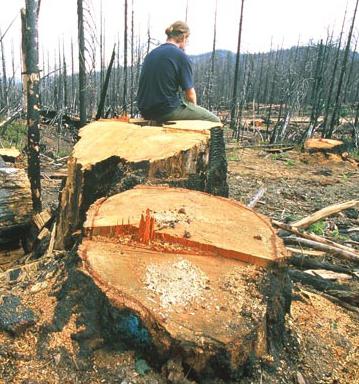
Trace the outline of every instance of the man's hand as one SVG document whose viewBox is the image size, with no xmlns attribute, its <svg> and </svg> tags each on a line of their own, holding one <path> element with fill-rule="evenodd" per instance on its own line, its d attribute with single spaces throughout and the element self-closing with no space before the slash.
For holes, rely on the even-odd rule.
<svg viewBox="0 0 359 384">
<path fill-rule="evenodd" d="M 185 97 L 187 101 L 193 103 L 195 106 L 197 103 L 197 99 L 196 92 L 194 88 L 190 88 L 185 90 Z"/>
</svg>

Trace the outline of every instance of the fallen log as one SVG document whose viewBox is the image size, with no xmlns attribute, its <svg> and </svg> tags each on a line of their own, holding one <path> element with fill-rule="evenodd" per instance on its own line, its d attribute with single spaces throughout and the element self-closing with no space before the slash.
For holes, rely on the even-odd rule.
<svg viewBox="0 0 359 384">
<path fill-rule="evenodd" d="M 264 149 L 265 152 L 272 153 L 281 153 L 293 150 L 294 148 L 294 146 L 290 146 L 288 147 L 274 148 L 270 148 Z"/>
<path fill-rule="evenodd" d="M 314 276 L 310 274 L 296 270 L 289 269 L 289 274 L 291 278 L 294 282 L 299 282 L 302 284 L 311 286 L 318 291 L 323 292 L 334 297 L 343 302 L 353 305 L 358 306 L 359 302 L 359 291 L 355 290 L 351 290 L 349 286 L 326 280 L 318 276 Z"/>
<path fill-rule="evenodd" d="M 324 218 L 340 212 L 347 209 L 351 208 L 355 208 L 359 207 L 359 200 L 355 199 L 342 203 L 331 205 L 320 210 L 302 219 L 291 224 L 294 228 L 305 228 L 318 221 Z"/>
<path fill-rule="evenodd" d="M 359 253 L 354 249 L 327 239 L 314 234 L 311 234 L 304 232 L 299 231 L 298 229 L 290 225 L 286 224 L 274 220 L 273 219 L 272 224 L 288 232 L 290 232 L 304 239 L 310 240 L 317 243 L 321 243 L 321 244 L 330 246 L 334 248 L 340 249 L 354 255 L 357 258 L 359 258 Z"/>
<path fill-rule="evenodd" d="M 336 272 L 341 273 L 351 274 L 351 270 L 349 268 L 332 264 L 325 261 L 319 261 L 319 260 L 304 256 L 293 256 L 288 259 L 288 260 L 290 264 L 295 266 L 299 268 L 312 269 L 323 269 Z"/>
<path fill-rule="evenodd" d="M 68 247 L 73 243 L 72 234 L 81 229 L 88 208 L 98 198 L 111 195 L 132 188 L 138 184 L 165 184 L 203 191 L 223 196 L 228 196 L 228 187 L 226 179 L 227 167 L 222 129 L 221 124 L 204 121 L 193 121 L 175 122 L 162 127 L 146 126 L 142 127 L 124 122 L 99 120 L 86 126 L 79 131 L 80 139 L 74 148 L 72 155 L 68 161 L 68 173 L 65 186 L 60 196 L 60 210 L 56 236 L 55 249 L 62 249 Z"/>
<path fill-rule="evenodd" d="M 290 289 L 284 268 L 279 268 L 277 262 L 287 255 L 282 243 L 266 218 L 235 201 L 197 191 L 151 186 L 138 186 L 133 189 L 96 201 L 89 209 L 84 227 L 84 237 L 77 253 L 83 261 L 82 269 L 109 300 L 109 308 L 103 311 L 106 316 L 106 328 L 111 335 L 111 340 L 128 339 L 133 343 L 135 339 L 141 337 L 141 345 L 151 351 L 152 358 L 158 361 L 165 361 L 177 356 L 199 376 L 204 376 L 209 372 L 227 378 L 240 372 L 251 358 L 265 355 L 273 343 L 281 344 L 284 328 L 284 317 L 289 308 L 290 300 L 288 296 Z M 130 332 L 129 322 L 138 324 L 135 332 Z M 233 236 L 233 227 L 241 229 Z"/>
<path fill-rule="evenodd" d="M 286 246 L 287 250 L 293 254 L 298 254 L 310 256 L 325 256 L 326 254 L 325 252 L 321 251 L 314 250 L 310 249 L 298 248 L 290 247 Z M 281 235 L 279 234 L 278 234 L 279 236 Z"/>
<path fill-rule="evenodd" d="M 339 256 L 350 261 L 359 262 L 359 257 L 356 253 L 347 251 L 340 248 L 335 247 L 325 244 L 303 238 L 292 236 L 284 238 L 284 243 L 291 245 L 301 245 L 306 247 L 310 247 L 316 249 L 327 252 L 335 256 Z"/>
<path fill-rule="evenodd" d="M 52 121 L 53 125 L 57 121 L 61 121 L 61 122 L 69 125 L 75 127 L 73 128 L 79 129 L 81 125 L 80 124 L 80 120 L 78 116 L 74 116 L 67 114 L 63 111 L 51 110 L 47 108 L 44 108 L 40 110 L 40 115 L 46 122 L 51 123 Z"/>
</svg>

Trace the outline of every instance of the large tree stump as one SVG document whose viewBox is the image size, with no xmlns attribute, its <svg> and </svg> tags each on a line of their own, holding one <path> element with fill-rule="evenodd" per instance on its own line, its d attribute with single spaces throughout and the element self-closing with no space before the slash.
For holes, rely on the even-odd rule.
<svg viewBox="0 0 359 384">
<path fill-rule="evenodd" d="M 81 229 L 87 209 L 96 199 L 132 188 L 138 184 L 165 184 L 210 192 L 217 195 L 228 196 L 228 189 L 226 178 L 227 165 L 226 163 L 223 133 L 219 123 L 206 122 L 202 121 L 179 122 L 161 127 L 148 126 L 142 127 L 124 122 L 103 120 L 92 123 L 80 130 L 80 140 L 75 146 L 71 157 L 68 162 L 68 175 L 66 184 L 61 194 L 59 219 L 57 228 L 56 243 L 55 247 L 59 249 L 66 248 L 72 244 L 72 235 Z"/>
<path fill-rule="evenodd" d="M 306 152 L 313 153 L 317 152 L 326 153 L 334 153 L 339 154 L 343 152 L 344 150 L 344 144 L 342 141 L 330 139 L 320 138 L 318 139 L 314 138 L 310 138 L 312 139 L 307 139 L 304 144 L 304 148 Z"/>
<path fill-rule="evenodd" d="M 32 212 L 32 203 L 30 185 L 26 172 L 22 169 L 7 167 L 4 163 L 0 168 L 0 267 L 5 268 L 16 259 L 23 256 L 24 252 L 21 248 L 21 242 L 30 223 Z"/>
<path fill-rule="evenodd" d="M 131 190 L 106 198 L 101 199 L 91 206 L 84 227 L 84 238 L 78 252 L 83 262 L 83 269 L 106 296 L 112 305 L 105 329 L 113 333 L 113 338 L 127 336 L 132 342 L 137 339 L 143 347 L 155 352 L 153 356 L 161 361 L 175 357 L 180 359 L 199 376 L 212 371 L 221 376 L 226 377 L 238 374 L 252 356 L 260 357 L 268 352 L 268 340 L 279 342 L 283 334 L 284 316 L 289 307 L 289 283 L 285 273 L 278 268 L 261 267 L 274 264 L 286 255 L 285 248 L 266 218 L 237 202 L 201 192 L 163 187 L 139 186 Z"/>
</svg>

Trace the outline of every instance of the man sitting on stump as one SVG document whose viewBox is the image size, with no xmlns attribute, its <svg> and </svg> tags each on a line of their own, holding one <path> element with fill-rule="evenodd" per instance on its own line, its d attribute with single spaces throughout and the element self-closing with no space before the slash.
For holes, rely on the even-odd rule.
<svg viewBox="0 0 359 384">
<path fill-rule="evenodd" d="M 218 117 L 204 108 L 197 105 L 196 93 L 194 88 L 193 81 L 191 61 L 184 51 L 190 33 L 188 25 L 185 22 L 177 21 L 166 29 L 167 41 L 163 44 L 151 51 L 146 57 L 143 64 L 140 78 L 137 98 L 139 110 L 144 118 L 161 122 L 172 120 L 206 120 L 216 122 L 220 121 Z M 184 92 L 184 100 L 178 93 L 180 87 Z"/>
</svg>

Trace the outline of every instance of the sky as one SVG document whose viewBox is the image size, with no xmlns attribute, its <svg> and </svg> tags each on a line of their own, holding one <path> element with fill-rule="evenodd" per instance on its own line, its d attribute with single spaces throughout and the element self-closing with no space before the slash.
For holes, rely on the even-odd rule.
<svg viewBox="0 0 359 384">
<path fill-rule="evenodd" d="M 339 34 L 346 7 L 348 5 L 347 24 L 349 26 L 353 13 L 355 0 L 245 0 L 241 52 L 267 52 L 272 48 L 295 46 L 298 42 L 305 44 L 311 40 L 315 42 L 325 38 L 333 28 L 335 36 Z M 69 51 L 71 38 L 77 40 L 77 25 L 76 0 L 41 0 L 41 8 L 39 20 L 39 34 L 40 46 L 43 51 L 55 52 L 61 39 Z M 148 26 L 150 27 L 151 35 L 157 42 L 165 41 L 164 29 L 177 19 L 185 20 L 187 0 L 133 0 L 135 20 L 135 33 L 141 37 L 143 43 L 145 43 Z M 187 54 L 196 54 L 211 51 L 212 47 L 215 0 L 188 0 L 188 21 L 191 31 Z M 107 54 L 109 60 L 111 48 L 117 37 L 123 38 L 123 8 L 124 0 L 83 0 L 90 4 L 91 14 L 99 29 L 101 3 L 105 22 Z M 225 49 L 236 51 L 241 0 L 218 0 L 217 27 L 217 49 Z M 12 45 L 17 50 L 20 45 L 20 8 L 24 6 L 26 0 L 0 0 L 0 28 L 3 32 L 16 16 L 16 20 L 4 39 L 5 48 L 8 56 Z M 132 0 L 128 0 L 130 18 Z M 358 21 L 355 32 L 358 36 Z"/>
</svg>

